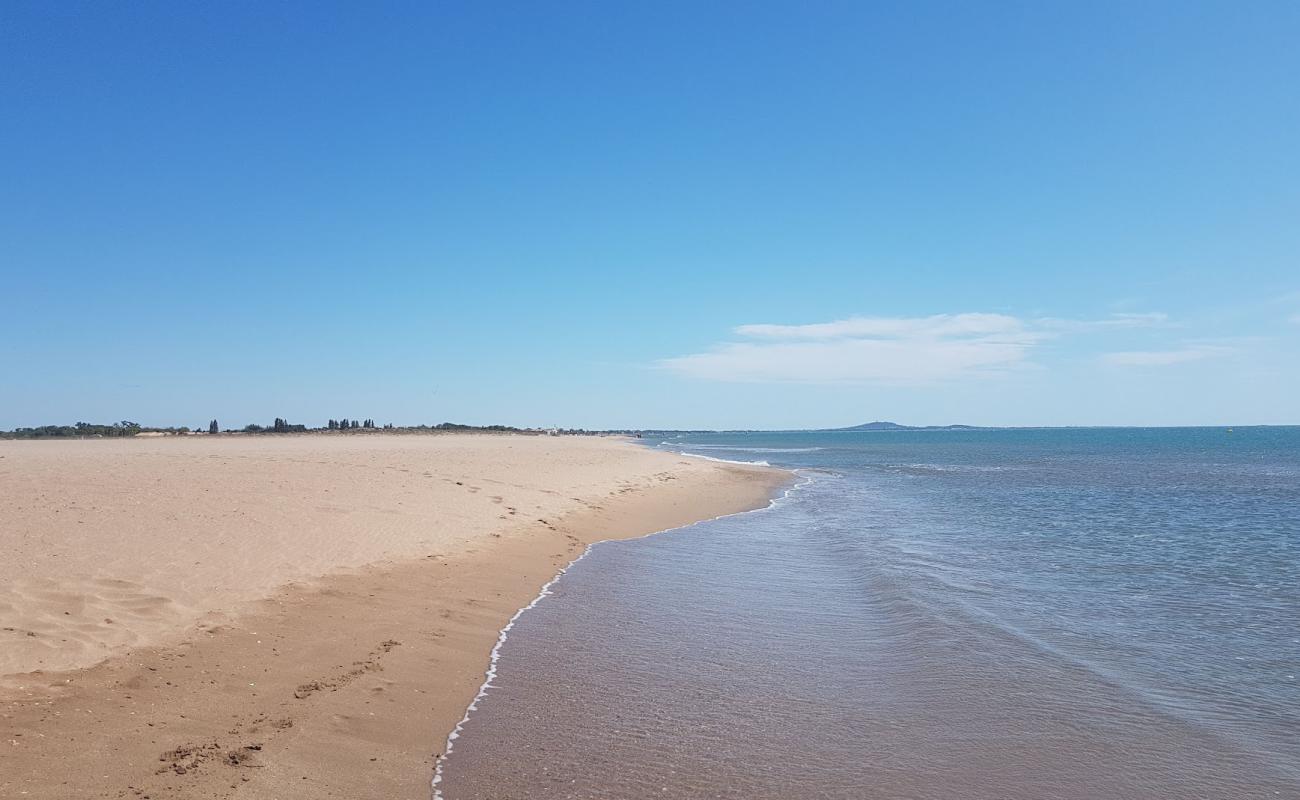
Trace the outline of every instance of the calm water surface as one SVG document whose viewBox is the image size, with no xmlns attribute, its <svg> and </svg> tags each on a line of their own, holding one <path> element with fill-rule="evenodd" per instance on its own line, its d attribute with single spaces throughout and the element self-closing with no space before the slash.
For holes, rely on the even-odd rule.
<svg viewBox="0 0 1300 800">
<path fill-rule="evenodd" d="M 498 674 L 445 761 L 439 789 L 448 800 L 527 798 L 1124 798 L 1300 798 L 1300 428 L 1241 428 L 690 435 L 659 445 L 680 452 L 798 467 L 806 481 L 773 508 L 637 540 L 598 545 L 553 586 L 553 594 L 521 616 L 501 649 Z"/>
</svg>

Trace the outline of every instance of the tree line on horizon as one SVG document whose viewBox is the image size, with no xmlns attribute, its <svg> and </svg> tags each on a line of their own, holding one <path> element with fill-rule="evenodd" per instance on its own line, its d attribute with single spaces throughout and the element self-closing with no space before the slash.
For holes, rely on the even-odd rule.
<svg viewBox="0 0 1300 800">
<path fill-rule="evenodd" d="M 222 433 L 218 419 L 212 419 L 206 426 L 188 427 L 153 427 L 126 420 L 110 424 L 78 422 L 74 425 L 51 425 L 15 428 L 11 431 L 0 431 L 0 437 L 14 439 L 73 438 L 126 438 L 145 432 L 184 434 L 206 430 L 208 434 Z M 248 424 L 236 432 L 251 433 L 298 433 L 316 431 L 379 430 L 380 426 L 372 419 L 329 419 L 324 428 L 310 428 L 306 425 L 289 423 L 285 418 L 276 417 L 271 425 Z M 384 424 L 381 429 L 392 431 L 447 431 L 526 432 L 522 428 L 504 425 L 481 426 L 444 422 L 435 425 L 395 426 L 391 423 Z M 589 433 L 581 429 L 563 429 L 564 433 Z"/>
<path fill-rule="evenodd" d="M 329 419 L 327 425 L 326 430 L 370 429 L 374 429 L 377 427 L 373 419 L 367 419 L 363 421 L 359 421 L 354 419 L 343 418 L 339 420 Z M 385 425 L 385 429 L 391 429 L 391 424 Z"/>
<path fill-rule="evenodd" d="M 309 430 L 306 425 L 298 424 L 291 424 L 285 419 L 276 417 L 271 426 L 263 426 L 256 424 L 250 424 L 245 426 L 242 430 L 247 433 L 254 433 L 267 432 L 278 433 L 305 432 Z"/>
<path fill-rule="evenodd" d="M 133 436 L 145 430 L 156 430 L 145 428 L 138 423 L 124 420 L 116 423 L 108 424 L 98 424 L 78 422 L 73 425 L 51 425 L 16 428 L 6 435 L 15 438 L 56 438 L 79 437 L 126 437 Z M 164 430 L 171 432 L 186 432 L 189 428 L 173 428 Z"/>
</svg>

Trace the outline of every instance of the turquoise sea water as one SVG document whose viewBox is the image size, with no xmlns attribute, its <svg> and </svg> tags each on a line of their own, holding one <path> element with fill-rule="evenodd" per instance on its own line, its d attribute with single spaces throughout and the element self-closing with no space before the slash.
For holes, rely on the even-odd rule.
<svg viewBox="0 0 1300 800">
<path fill-rule="evenodd" d="M 438 786 L 447 798 L 571 797 L 876 798 L 1300 798 L 1300 427 L 1224 429 L 1105 429 L 690 435 L 649 443 L 665 450 L 729 460 L 762 461 L 799 470 L 803 483 L 769 509 L 632 541 L 598 545 L 553 586 L 553 593 L 521 617 L 501 649 L 498 677 L 459 737 Z"/>
</svg>

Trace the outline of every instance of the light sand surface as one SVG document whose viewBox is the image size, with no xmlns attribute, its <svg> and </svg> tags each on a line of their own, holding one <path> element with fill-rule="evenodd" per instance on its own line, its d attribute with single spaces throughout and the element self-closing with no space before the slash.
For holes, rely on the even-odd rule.
<svg viewBox="0 0 1300 800">
<path fill-rule="evenodd" d="M 592 541 L 638 535 L 764 505 L 786 473 L 682 458 L 611 439 L 571 437 L 329 435 L 0 443 L 0 674 L 0 797 L 288 798 L 293 797 L 428 798 L 431 771 L 445 739 L 479 685 L 498 629 L 562 566 Z"/>
</svg>

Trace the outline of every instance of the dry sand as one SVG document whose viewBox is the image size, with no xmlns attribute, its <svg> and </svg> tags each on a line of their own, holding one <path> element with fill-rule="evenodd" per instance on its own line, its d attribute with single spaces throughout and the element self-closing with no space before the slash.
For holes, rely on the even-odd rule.
<svg viewBox="0 0 1300 800">
<path fill-rule="evenodd" d="M 687 459 L 609 439 L 564 437 L 329 435 L 0 443 L 0 793 L 0 798 L 424 798 L 443 742 L 479 685 L 498 630 L 553 574 L 592 541 L 633 536 L 760 506 L 788 476 L 781 472 Z"/>
</svg>

